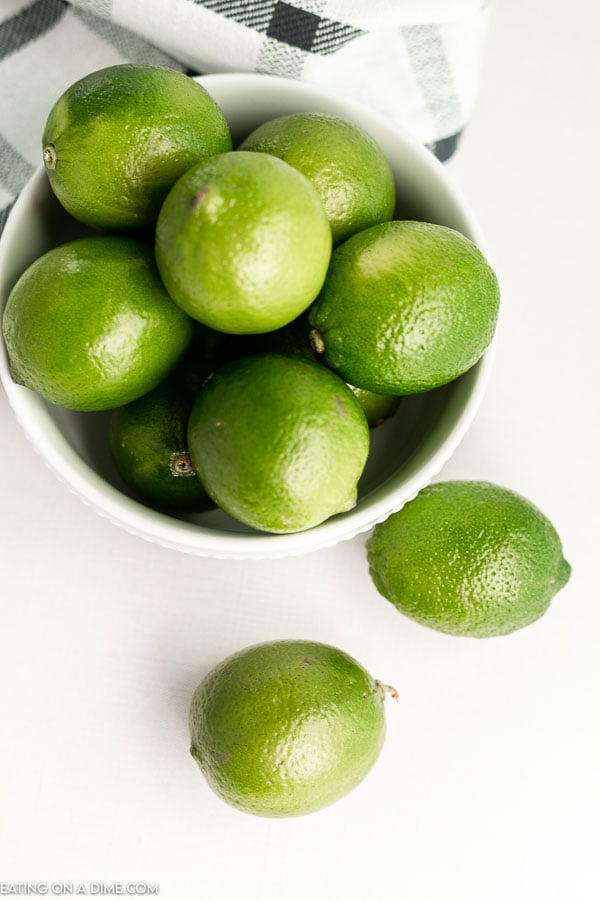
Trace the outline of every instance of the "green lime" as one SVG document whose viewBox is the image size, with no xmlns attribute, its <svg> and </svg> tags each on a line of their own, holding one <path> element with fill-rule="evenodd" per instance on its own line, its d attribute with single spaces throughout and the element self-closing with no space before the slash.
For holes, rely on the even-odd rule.
<svg viewBox="0 0 600 900">
<path fill-rule="evenodd" d="M 52 188 L 62 205 L 76 218 L 92 226 L 103 228 L 128 229 L 152 226 L 168 190 L 185 171 L 200 160 L 231 149 L 231 139 L 227 123 L 220 109 L 204 88 L 187 76 L 168 68 L 134 64 L 114 65 L 91 73 L 69 87 L 52 108 L 43 133 L 43 158 Z"/>
<path fill-rule="evenodd" d="M 323 284 L 331 252 L 331 235 L 323 205 L 315 189 L 302 174 L 275 157 L 247 152 L 233 152 L 217 156 L 192 168 L 172 188 L 160 212 L 156 234 L 156 257 L 163 280 L 172 297 L 193 318 L 219 331 L 243 334 L 266 332 L 287 324 L 311 304 Z"/>
<path fill-rule="evenodd" d="M 395 691 L 376 682 L 354 658 L 334 647 L 306 640 L 285 640 L 251 646 L 224 660 L 207 675 L 195 691 L 190 708 L 191 753 L 212 789 L 226 802 L 247 813 L 270 817 L 298 816 L 317 811 L 343 797 L 364 779 L 380 755 L 385 736 L 384 699 L 387 691 L 395 695 Z"/>
<path fill-rule="evenodd" d="M 246 138 L 239 149 L 271 154 L 282 159 L 305 175 L 313 184 L 322 198 L 332 231 L 333 244 L 337 245 L 355 233 L 392 218 L 395 206 L 395 188 L 393 175 L 389 164 L 381 149 L 371 136 L 361 128 L 337 116 L 311 112 L 301 112 L 275 118 L 261 125 Z"/>
<path fill-rule="evenodd" d="M 299 355 L 315 361 L 319 359 L 312 346 L 309 337 L 308 316 L 304 314 L 282 328 L 265 334 L 259 335 L 254 338 L 253 347 L 249 346 L 249 352 L 272 352 Z M 348 384 L 362 408 L 370 427 L 375 427 L 382 423 L 393 415 L 397 409 L 401 400 L 400 396 L 379 394 Z"/>
<path fill-rule="evenodd" d="M 110 443 L 112 452 L 123 479 L 141 500 L 152 507 L 177 512 L 199 512 L 215 507 L 197 477 L 187 446 L 187 430 L 190 413 L 197 393 L 207 378 L 224 363 L 243 355 L 243 344 L 241 338 L 216 332 L 195 322 L 193 338 L 186 356 L 173 372 L 152 391 L 129 404 L 113 411 L 110 422 Z"/>
<path fill-rule="evenodd" d="M 409 221 L 395 221 L 372 227 L 350 238 L 333 252 L 329 271 L 321 293 L 309 312 L 312 344 L 325 363 L 351 384 L 377 393 L 401 395 L 427 391 L 453 380 L 473 366 L 481 356 L 493 337 L 498 313 L 499 293 L 496 276 L 477 246 L 457 231 L 438 225 Z"/>
<path fill-rule="evenodd" d="M 368 423 L 371 428 L 377 427 L 393 415 L 397 410 L 402 398 L 396 395 L 380 394 L 350 385 L 349 386 L 357 398 L 366 417 Z"/>
<path fill-rule="evenodd" d="M 456 481 L 439 483 L 426 488 L 411 502 L 376 527 L 367 545 L 371 576 L 378 591 L 406 615 L 424 625 L 449 634 L 482 638 L 508 634 L 533 622 L 545 613 L 553 597 L 569 580 L 571 567 L 564 558 L 560 539 L 551 522 L 529 501 L 510 490 L 485 482 Z"/>
<path fill-rule="evenodd" d="M 153 507 L 173 511 L 203 511 L 214 506 L 197 477 L 187 447 L 187 426 L 195 395 L 186 385 L 181 373 L 175 372 L 152 391 L 129 404 L 113 411 L 110 422 L 110 446 L 119 470 L 124 480 L 141 500 Z"/>
<path fill-rule="evenodd" d="M 236 519 L 259 530 L 278 533 L 295 532 L 313 527 L 334 514 L 351 509 L 356 503 L 357 483 L 365 465 L 369 448 L 369 430 L 364 414 L 350 389 L 336 376 L 323 367 L 302 357 L 276 354 L 258 354 L 223 366 L 207 382 L 198 395 L 191 413 L 188 435 L 189 450 L 196 470 L 208 493 L 219 506 Z"/>
<path fill-rule="evenodd" d="M 175 366 L 184 353 L 192 337 L 193 323 L 170 299 L 159 278 L 151 247 L 128 238 L 112 236 L 92 236 L 60 245 L 40 257 L 22 274 L 9 295 L 3 318 L 3 330 L 13 378 L 57 405 L 83 411 L 110 409 L 129 402 L 153 389 Z"/>
</svg>

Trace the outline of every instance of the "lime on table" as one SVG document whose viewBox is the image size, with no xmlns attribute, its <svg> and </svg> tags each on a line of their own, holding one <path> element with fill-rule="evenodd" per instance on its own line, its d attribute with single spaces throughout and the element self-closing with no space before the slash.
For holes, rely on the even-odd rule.
<svg viewBox="0 0 600 900">
<path fill-rule="evenodd" d="M 281 327 L 294 319 L 312 303 L 323 284 L 331 252 L 331 234 L 322 201 L 308 179 L 279 159 L 263 154 L 238 151 L 219 155 L 190 169 L 174 186 L 167 197 L 158 218 L 156 234 L 156 257 L 163 280 L 172 297 L 190 316 L 219 331 L 238 334 L 267 332 Z"/>
<path fill-rule="evenodd" d="M 237 520 L 263 531 L 278 533 L 302 531 L 318 524 L 333 515 L 350 509 L 356 504 L 358 480 L 365 466 L 369 448 L 369 429 L 360 405 L 346 384 L 325 368 L 304 358 L 279 354 L 258 354 L 228 364 L 217 371 L 198 394 L 191 414 L 188 433 L 189 450 L 196 470 L 208 493 L 219 506 Z"/>
<path fill-rule="evenodd" d="M 515 492 L 487 482 L 456 481 L 438 483 L 426 488 L 411 502 L 376 527 L 368 543 L 368 557 L 371 576 L 379 592 L 396 606 L 398 610 L 419 623 L 449 634 L 482 638 L 508 634 L 537 620 L 545 613 L 553 597 L 569 580 L 571 569 L 564 557 L 560 539 L 552 523 L 528 500 Z"/>
<path fill-rule="evenodd" d="M 51 250 L 35 261 L 21 276 L 10 293 L 3 316 L 3 331 L 13 378 L 53 403 L 73 410 L 88 411 L 110 409 L 129 402 L 153 389 L 175 366 L 184 353 L 192 337 L 193 323 L 169 297 L 158 275 L 151 246 L 129 238 L 113 236 L 94 236 L 66 243 Z"/>
<path fill-rule="evenodd" d="M 306 175 L 315 187 L 323 200 L 331 228 L 334 247 L 355 233 L 378 223 L 391 220 L 395 205 L 395 188 L 393 175 L 387 159 L 374 139 L 363 129 L 337 116 L 313 112 L 302 112 L 279 117 L 263 123 L 244 140 L 239 149 L 271 154 L 283 160 Z"/>
<path fill-rule="evenodd" d="M 194 694 L 190 710 L 191 752 L 212 789 L 226 802 L 245 812 L 268 817 L 299 816 L 319 810 L 344 796 L 364 779 L 379 756 L 385 737 L 384 701 L 387 690 L 354 659 L 335 647 L 304 640 L 289 640 L 261 644 L 246 648 L 217 665 L 201 682 Z"/>
<path fill-rule="evenodd" d="M 124 64 L 105 68 L 89 74 L 69 87 L 52 108 L 43 132 L 43 158 L 52 188 L 62 205 L 76 218 L 94 227 L 124 230 L 152 226 L 168 190 L 189 167 L 206 157 L 232 149 L 230 133 L 223 113 L 204 88 L 187 76 L 168 68 L 135 64 Z"/>
<path fill-rule="evenodd" d="M 484 256 L 474 243 L 455 230 L 434 224 L 410 221 L 395 221 L 372 227 L 352 237 L 335 249 L 323 288 L 309 312 L 312 344 L 324 362 L 349 383 L 377 393 L 402 395 L 428 391 L 453 380 L 473 366 L 483 354 L 494 334 L 499 306 L 499 291 L 496 276 Z"/>
</svg>

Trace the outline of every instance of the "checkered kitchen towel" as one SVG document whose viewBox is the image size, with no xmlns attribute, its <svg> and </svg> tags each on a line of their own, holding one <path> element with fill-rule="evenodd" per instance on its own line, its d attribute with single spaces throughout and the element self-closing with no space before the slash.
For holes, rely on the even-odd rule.
<svg viewBox="0 0 600 900">
<path fill-rule="evenodd" d="M 91 71 L 121 62 L 140 62 L 169 66 L 192 73 L 253 70 L 317 83 L 362 101 L 406 127 L 442 159 L 450 157 L 473 106 L 486 24 L 488 0 L 72 0 L 0 0 L 0 230 L 19 190 L 40 162 L 40 140 L 47 114 L 58 96 L 73 82 Z"/>
</svg>

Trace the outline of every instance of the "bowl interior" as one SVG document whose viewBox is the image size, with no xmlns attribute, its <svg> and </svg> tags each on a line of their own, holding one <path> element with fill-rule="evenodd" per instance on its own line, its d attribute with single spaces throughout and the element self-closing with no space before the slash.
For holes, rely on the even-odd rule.
<svg viewBox="0 0 600 900">
<path fill-rule="evenodd" d="M 12 406 L 27 434 L 57 475 L 101 513 L 134 532 L 165 545 L 203 555 L 240 558 L 290 555 L 330 545 L 367 529 L 407 501 L 436 475 L 462 438 L 475 413 L 487 380 L 491 358 L 489 350 L 475 367 L 452 384 L 428 393 L 404 398 L 394 417 L 372 431 L 372 450 L 359 486 L 359 502 L 353 511 L 335 517 L 309 531 L 290 535 L 268 535 L 254 532 L 219 511 L 179 518 L 150 510 L 130 496 L 115 467 L 108 445 L 108 413 L 74 413 L 49 404 L 32 392 L 11 382 L 5 348 L 0 346 L 0 375 Z M 360 124 L 378 141 L 394 170 L 398 200 L 396 218 L 418 219 L 454 227 L 481 245 L 481 238 L 471 212 L 450 184 L 441 164 L 428 152 L 372 111 L 315 87 L 269 76 L 228 74 L 198 78 L 220 105 L 230 123 L 235 147 L 255 126 L 277 115 L 303 110 L 334 113 Z M 51 191 L 44 170 L 40 167 L 17 200 L 0 241 L 0 302 L 2 309 L 15 281 L 31 262 L 52 246 L 91 232 L 62 210 Z"/>
</svg>

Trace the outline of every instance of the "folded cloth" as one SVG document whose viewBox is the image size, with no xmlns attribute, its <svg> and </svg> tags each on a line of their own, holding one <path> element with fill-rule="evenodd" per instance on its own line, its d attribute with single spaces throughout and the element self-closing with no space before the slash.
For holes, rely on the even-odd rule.
<svg viewBox="0 0 600 900">
<path fill-rule="evenodd" d="M 168 0 L 42 0 L 2 0 L 0 11 L 0 231 L 16 195 L 41 160 L 40 140 L 46 117 L 55 100 L 72 83 L 91 71 L 121 62 L 139 62 L 168 66 L 193 73 L 258 71 L 320 84 L 368 104 L 408 129 L 443 160 L 451 157 L 474 104 L 489 7 L 489 0 Z"/>
</svg>

